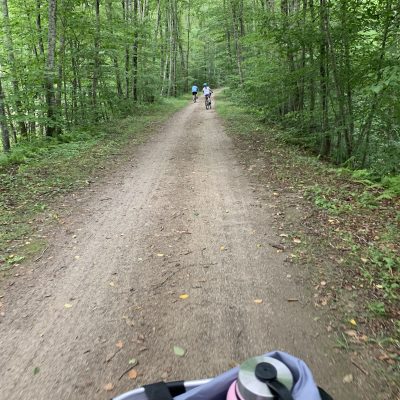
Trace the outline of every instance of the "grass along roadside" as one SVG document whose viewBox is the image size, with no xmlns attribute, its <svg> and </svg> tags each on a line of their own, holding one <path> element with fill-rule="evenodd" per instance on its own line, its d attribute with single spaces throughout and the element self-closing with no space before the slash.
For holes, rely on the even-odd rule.
<svg viewBox="0 0 400 400">
<path fill-rule="evenodd" d="M 326 164 L 296 147 L 285 144 L 282 140 L 283 135 L 279 128 L 267 126 L 247 109 L 231 103 L 222 94 L 218 100 L 217 109 L 227 130 L 234 138 L 249 172 L 259 181 L 270 189 L 272 194 L 270 199 L 275 211 L 276 228 L 280 233 L 282 249 L 288 254 L 287 261 L 292 263 L 300 281 L 307 281 L 305 286 L 312 286 L 315 306 L 327 317 L 326 324 L 327 334 L 335 334 L 338 347 L 357 352 L 361 348 L 367 350 L 394 385 L 400 374 L 400 290 L 400 198 L 398 177 L 391 178 L 394 182 L 375 183 L 366 171 L 352 171 Z M 365 364 L 368 370 L 368 360 Z"/>
<path fill-rule="evenodd" d="M 56 210 L 56 201 L 69 192 L 88 186 L 94 177 L 101 175 L 114 168 L 116 163 L 130 157 L 125 151 L 126 145 L 142 143 L 152 133 L 159 123 L 163 122 L 172 114 L 187 104 L 187 98 L 165 99 L 158 103 L 146 106 L 139 106 L 131 116 L 84 129 L 80 128 L 48 141 L 24 143 L 16 147 L 11 155 L 0 157 L 0 277 L 8 274 L 13 266 L 17 266 L 24 260 L 34 257 L 46 248 L 46 239 L 42 237 L 38 228 L 46 221 L 57 221 L 59 216 Z"/>
</svg>

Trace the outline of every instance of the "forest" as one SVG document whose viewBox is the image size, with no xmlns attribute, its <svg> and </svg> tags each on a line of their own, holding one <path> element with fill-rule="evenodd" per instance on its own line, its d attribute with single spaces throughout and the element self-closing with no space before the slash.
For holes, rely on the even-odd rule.
<svg viewBox="0 0 400 400">
<path fill-rule="evenodd" d="M 263 344 L 310 356 L 315 370 L 338 399 L 399 399 L 400 353 L 400 279 L 400 0 L 0 0 L 0 335 L 5 352 L 0 359 L 6 398 L 105 398 L 157 379 L 195 379 L 211 376 Z M 205 109 L 203 99 L 192 104 L 192 84 L 201 88 L 206 82 L 214 92 L 211 111 Z"/>
<path fill-rule="evenodd" d="M 400 168 L 400 64 L 400 2 L 393 0 L 167 0 L 1 0 L 0 61 L 0 121 L 4 154 L 9 153 L 22 142 L 34 141 L 38 147 L 48 140 L 59 140 L 76 126 L 104 121 L 129 111 L 133 104 L 155 102 L 164 97 L 189 93 L 191 84 L 207 82 L 213 87 L 226 87 L 233 100 L 248 106 L 255 116 L 269 124 L 278 124 L 284 128 L 283 140 L 304 147 L 322 158 L 344 167 L 369 170 L 378 177 L 397 174 Z"/>
</svg>

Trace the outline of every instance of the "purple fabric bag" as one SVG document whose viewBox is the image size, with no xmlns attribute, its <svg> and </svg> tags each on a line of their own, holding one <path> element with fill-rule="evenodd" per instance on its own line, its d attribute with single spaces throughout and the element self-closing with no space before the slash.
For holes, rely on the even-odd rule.
<svg viewBox="0 0 400 400">
<path fill-rule="evenodd" d="M 284 363 L 290 370 L 294 379 L 294 386 L 292 392 L 293 400 L 321 400 L 317 385 L 309 368 L 302 360 L 283 352 L 275 351 L 265 355 L 274 358 Z M 174 398 L 174 400 L 225 400 L 228 389 L 232 383 L 237 377 L 239 368 L 237 367 L 216 377 L 209 382 L 190 391 Z"/>
</svg>

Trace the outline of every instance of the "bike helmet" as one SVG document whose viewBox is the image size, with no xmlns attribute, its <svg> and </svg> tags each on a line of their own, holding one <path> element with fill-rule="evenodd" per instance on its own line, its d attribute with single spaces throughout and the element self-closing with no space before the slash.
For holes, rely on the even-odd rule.
<svg viewBox="0 0 400 400">
<path fill-rule="evenodd" d="M 204 82 L 203 87 L 207 87 L 208 86 L 206 82 L 205 84 Z"/>
</svg>

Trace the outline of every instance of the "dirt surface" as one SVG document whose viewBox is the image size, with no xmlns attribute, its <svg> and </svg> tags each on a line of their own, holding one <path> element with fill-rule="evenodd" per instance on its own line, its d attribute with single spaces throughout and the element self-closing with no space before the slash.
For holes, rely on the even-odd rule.
<svg viewBox="0 0 400 400">
<path fill-rule="evenodd" d="M 384 394 L 376 395 L 373 379 L 363 374 L 347 357 L 335 351 L 335 343 L 325 330 L 312 303 L 306 279 L 297 279 L 285 253 L 274 247 L 279 241 L 279 233 L 273 230 L 274 208 L 267 200 L 272 195 L 267 188 L 258 184 L 240 162 L 232 141 L 226 134 L 214 110 L 206 111 L 200 101 L 175 114 L 160 131 L 132 154 L 132 160 L 90 190 L 75 194 L 75 206 L 49 238 L 49 247 L 37 262 L 23 267 L 24 272 L 5 283 L 0 328 L 1 347 L 0 358 L 0 399 L 107 399 L 137 386 L 157 380 L 194 379 L 214 376 L 251 356 L 275 349 L 285 350 L 305 360 L 313 370 L 317 381 L 338 400 L 372 400 L 387 399 Z M 131 380 L 127 374 L 132 358 L 138 360 L 136 380 Z M 187 351 L 184 357 L 176 357 L 172 346 L 180 346 Z M 345 384 L 342 378 L 352 373 L 353 382 Z M 181 294 L 188 294 L 189 298 L 181 299 Z"/>
</svg>

